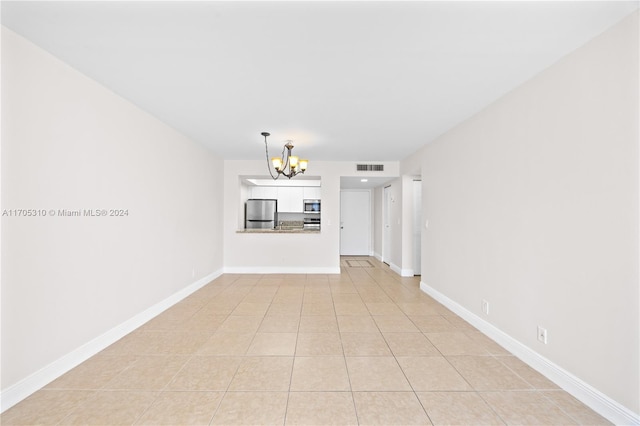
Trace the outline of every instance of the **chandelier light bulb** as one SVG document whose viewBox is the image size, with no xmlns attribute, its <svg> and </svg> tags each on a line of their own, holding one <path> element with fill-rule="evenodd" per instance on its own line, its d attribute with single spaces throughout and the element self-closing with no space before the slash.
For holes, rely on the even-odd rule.
<svg viewBox="0 0 640 426">
<path fill-rule="evenodd" d="M 280 158 L 276 157 L 272 157 L 271 161 L 272 161 L 273 166 L 277 171 L 281 171 L 282 169 L 282 161 Z"/>
</svg>

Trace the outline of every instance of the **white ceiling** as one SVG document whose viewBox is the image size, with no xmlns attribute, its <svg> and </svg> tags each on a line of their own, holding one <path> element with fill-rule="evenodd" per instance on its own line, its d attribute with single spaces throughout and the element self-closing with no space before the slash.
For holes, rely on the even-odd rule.
<svg viewBox="0 0 640 426">
<path fill-rule="evenodd" d="M 227 159 L 264 159 L 264 140 L 259 132 L 270 131 L 271 153 L 279 153 L 286 138 L 294 140 L 296 154 L 312 160 L 386 161 L 403 159 L 637 9 L 639 1 L 625 2 L 480 2 L 366 2 L 212 2 L 208 1 L 20 2 L 1 1 L 3 24 Z"/>
</svg>

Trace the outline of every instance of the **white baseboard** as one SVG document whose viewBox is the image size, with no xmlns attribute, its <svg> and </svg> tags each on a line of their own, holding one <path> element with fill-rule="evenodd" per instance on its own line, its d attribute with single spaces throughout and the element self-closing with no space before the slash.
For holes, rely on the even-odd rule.
<svg viewBox="0 0 640 426">
<path fill-rule="evenodd" d="M 412 277 L 414 276 L 414 272 L 413 269 L 405 268 L 403 269 L 401 269 L 401 271 L 400 275 L 403 277 Z"/>
<path fill-rule="evenodd" d="M 273 267 L 224 267 L 224 274 L 340 274 L 340 267 L 283 267 L 275 266 Z"/>
<path fill-rule="evenodd" d="M 221 269 L 200 279 L 165 299 L 101 335 L 88 342 L 39 370 L 17 383 L 0 392 L 0 412 L 3 412 L 67 372 L 96 354 L 180 301 L 223 274 Z"/>
<path fill-rule="evenodd" d="M 413 269 L 405 268 L 403 269 L 392 263 L 389 263 L 390 268 L 399 275 L 403 277 L 413 277 L 414 273 Z"/>
<path fill-rule="evenodd" d="M 401 268 L 394 264 L 395 263 L 389 262 L 388 264 L 392 271 L 393 271 L 399 275 L 401 275 Z"/>
<path fill-rule="evenodd" d="M 640 425 L 640 415 L 623 406 L 596 389 L 512 337 L 430 286 L 421 281 L 420 289 L 441 303 L 517 357 L 542 374 L 599 414 L 615 424 L 624 425 Z"/>
<path fill-rule="evenodd" d="M 373 252 L 373 257 L 379 261 L 382 262 L 383 260 L 381 254 L 377 253 L 378 252 Z"/>
</svg>

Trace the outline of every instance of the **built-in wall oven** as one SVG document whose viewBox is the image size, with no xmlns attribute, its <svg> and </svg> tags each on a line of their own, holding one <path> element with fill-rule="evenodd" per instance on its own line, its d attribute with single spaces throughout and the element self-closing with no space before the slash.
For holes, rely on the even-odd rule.
<svg viewBox="0 0 640 426">
<path fill-rule="evenodd" d="M 321 200 L 305 199 L 304 202 L 304 210 L 303 208 L 304 213 L 320 213 L 321 211 Z"/>
<path fill-rule="evenodd" d="M 304 204 L 303 209 L 304 213 L 303 226 L 305 230 L 320 230 L 321 218 L 321 204 L 320 200 L 316 199 L 303 199 Z"/>
<path fill-rule="evenodd" d="M 319 217 L 305 217 L 303 220 L 303 229 L 308 230 L 320 230 L 321 222 L 319 215 L 317 216 Z"/>
</svg>

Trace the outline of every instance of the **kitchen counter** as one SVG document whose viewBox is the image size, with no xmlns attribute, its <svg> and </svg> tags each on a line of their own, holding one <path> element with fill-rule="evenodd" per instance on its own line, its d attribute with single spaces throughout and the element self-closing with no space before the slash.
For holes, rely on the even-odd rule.
<svg viewBox="0 0 640 426">
<path fill-rule="evenodd" d="M 249 233 L 254 234 L 258 233 L 267 234 L 281 233 L 286 234 L 318 234 L 321 232 L 319 229 L 309 230 L 311 229 L 304 230 L 306 229 L 242 229 L 235 232 L 238 233 Z"/>
</svg>

